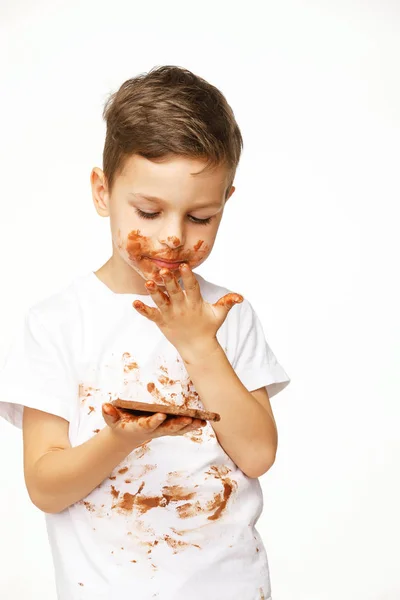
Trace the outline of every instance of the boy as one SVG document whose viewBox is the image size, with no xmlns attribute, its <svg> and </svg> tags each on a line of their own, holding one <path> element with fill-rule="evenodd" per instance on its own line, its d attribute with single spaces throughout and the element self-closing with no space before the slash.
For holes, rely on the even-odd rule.
<svg viewBox="0 0 400 600">
<path fill-rule="evenodd" d="M 23 427 L 25 480 L 32 502 L 45 513 L 54 562 L 59 600 L 92 600 L 130 598 L 140 600 L 251 600 L 271 598 L 267 557 L 255 526 L 262 509 L 262 492 L 257 478 L 273 465 L 278 437 L 269 399 L 291 381 L 266 343 L 260 322 L 247 300 L 192 273 L 210 254 L 226 204 L 235 189 L 232 185 L 242 148 L 242 137 L 232 112 L 222 93 L 186 69 L 164 66 L 125 82 L 106 104 L 104 114 L 107 126 L 102 169 L 94 168 L 91 174 L 92 195 L 98 215 L 110 218 L 113 252 L 106 264 L 30 309 L 1 374 L 1 414 L 15 425 Z M 157 414 L 132 418 L 110 403 L 117 398 L 203 409 L 220 413 L 219 423 Z"/>
</svg>

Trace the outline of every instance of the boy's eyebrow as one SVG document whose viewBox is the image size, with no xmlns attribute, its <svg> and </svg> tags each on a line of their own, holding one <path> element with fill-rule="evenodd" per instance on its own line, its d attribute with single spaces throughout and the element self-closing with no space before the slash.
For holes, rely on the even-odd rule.
<svg viewBox="0 0 400 600">
<path fill-rule="evenodd" d="M 156 203 L 158 202 L 166 204 L 168 202 L 160 198 L 154 196 L 150 196 L 139 193 L 129 192 L 129 196 L 138 197 L 143 198 L 151 202 Z M 202 205 L 199 205 L 194 208 L 199 208 L 208 207 L 206 208 L 216 207 L 220 208 L 221 207 L 221 203 L 217 202 L 212 202 L 214 203 L 206 203 Z"/>
</svg>

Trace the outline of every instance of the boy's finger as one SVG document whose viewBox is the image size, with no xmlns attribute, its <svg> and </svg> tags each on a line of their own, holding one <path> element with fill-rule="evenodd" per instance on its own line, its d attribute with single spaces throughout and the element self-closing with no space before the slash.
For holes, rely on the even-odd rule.
<svg viewBox="0 0 400 600">
<path fill-rule="evenodd" d="M 197 279 L 192 271 L 190 267 L 187 263 L 182 263 L 179 268 L 183 283 L 185 292 L 188 299 L 192 301 L 197 301 L 201 298 L 200 287 Z"/>
<path fill-rule="evenodd" d="M 233 293 L 228 293 L 222 297 L 216 302 L 212 305 L 215 307 L 222 307 L 226 310 L 227 314 L 231 308 L 236 304 L 243 302 L 244 297 L 239 294 Z"/>
<path fill-rule="evenodd" d="M 149 431 L 153 431 L 157 429 L 160 425 L 162 425 L 167 418 L 167 415 L 162 413 L 156 413 L 150 417 L 147 418 L 147 422 L 148 426 L 147 428 Z"/>
<path fill-rule="evenodd" d="M 112 428 L 117 424 L 121 417 L 119 411 L 112 404 L 108 403 L 104 403 L 102 406 L 102 411 L 103 417 L 107 425 Z"/>
<path fill-rule="evenodd" d="M 132 304 L 133 307 L 141 314 L 146 317 L 150 320 L 156 322 L 159 320 L 160 313 L 158 309 L 151 307 L 149 307 L 142 302 L 138 300 L 135 300 Z"/>
<path fill-rule="evenodd" d="M 193 423 L 185 427 L 179 431 L 178 431 L 176 435 L 183 435 L 186 433 L 193 432 L 191 431 L 196 431 L 200 434 L 201 434 L 201 430 L 204 426 L 205 425 L 201 425 L 197 422 L 198 423 L 193 422 Z"/>
<path fill-rule="evenodd" d="M 168 269 L 164 268 L 160 270 L 160 274 L 164 282 L 165 288 L 169 296 L 170 301 L 172 301 L 176 304 L 184 303 L 183 302 L 185 298 L 183 290 L 174 274 Z"/>
<path fill-rule="evenodd" d="M 193 420 L 191 417 L 184 417 L 179 416 L 170 418 L 167 422 L 162 425 L 162 430 L 166 435 L 175 433 L 179 431 L 183 428 L 191 424 Z"/>
<path fill-rule="evenodd" d="M 167 311 L 171 303 L 168 295 L 163 292 L 157 285 L 154 281 L 150 280 L 145 283 L 146 290 L 147 288 L 149 292 L 151 297 L 155 303 L 159 310 L 157 311 L 159 315 L 164 311 Z M 157 310 L 156 308 L 152 310 Z"/>
</svg>

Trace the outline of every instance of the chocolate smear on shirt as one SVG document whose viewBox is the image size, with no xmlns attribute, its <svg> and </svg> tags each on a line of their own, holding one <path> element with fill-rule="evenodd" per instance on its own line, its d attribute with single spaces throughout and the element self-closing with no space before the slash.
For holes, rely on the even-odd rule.
<svg viewBox="0 0 400 600">
<path fill-rule="evenodd" d="M 198 501 L 195 503 L 186 503 L 176 508 L 179 517 L 183 519 L 194 517 L 202 513 L 207 512 L 201 505 Z"/>
<path fill-rule="evenodd" d="M 79 385 L 79 389 L 78 394 L 82 404 L 90 397 L 93 396 L 93 393 L 100 392 L 99 388 L 95 388 L 91 386 L 86 386 L 85 384 L 81 383 Z"/>
<path fill-rule="evenodd" d="M 112 484 L 111 486 L 111 494 L 116 500 L 119 496 L 120 492 L 117 490 L 116 489 Z"/>
<path fill-rule="evenodd" d="M 144 443 L 135 448 L 133 451 L 135 455 L 135 458 L 138 459 L 142 458 L 144 455 L 150 451 L 149 445 L 151 440 L 149 441 Z"/>
<path fill-rule="evenodd" d="M 210 471 L 206 473 L 221 481 L 223 488 L 220 492 L 214 494 L 214 499 L 206 503 L 205 507 L 201 505 L 199 501 L 192 503 L 188 502 L 176 508 L 179 517 L 185 519 L 212 512 L 213 514 L 207 517 L 210 520 L 216 520 L 220 518 L 225 510 L 232 492 L 237 487 L 237 483 L 233 481 L 227 476 L 231 469 L 223 465 L 218 466 L 212 466 Z"/>
<path fill-rule="evenodd" d="M 161 384 L 165 386 L 170 385 L 174 385 L 179 381 L 177 380 L 173 380 L 168 377 L 169 376 L 163 375 L 159 377 L 158 380 Z"/>
<path fill-rule="evenodd" d="M 138 364 L 134 361 L 133 361 L 131 356 L 130 353 L 126 352 L 122 354 L 122 357 L 124 365 L 124 373 L 128 373 L 135 369 L 139 369 Z"/>
<path fill-rule="evenodd" d="M 154 508 L 167 506 L 172 502 L 178 502 L 191 499 L 195 496 L 195 492 L 189 490 L 177 485 L 168 486 L 164 486 L 161 495 L 153 496 L 148 496 L 141 494 L 145 486 L 145 482 L 142 482 L 136 494 L 124 493 L 120 499 L 116 507 L 122 510 L 130 511 L 134 508 L 138 513 L 142 515 Z"/>
<path fill-rule="evenodd" d="M 232 480 L 227 476 L 230 470 L 227 466 L 224 465 L 212 466 L 210 471 L 206 472 L 222 482 L 223 486 L 223 491 L 215 495 L 213 500 L 208 505 L 208 510 L 215 510 L 214 514 L 208 517 L 209 520 L 215 520 L 221 517 L 222 514 L 226 508 L 227 504 L 232 493 L 237 487 L 237 482 Z"/>
<path fill-rule="evenodd" d="M 88 501 L 83 501 L 83 504 L 88 511 L 91 512 L 95 512 L 95 508 L 94 504 Z"/>
<path fill-rule="evenodd" d="M 157 399 L 158 402 L 165 404 L 169 402 L 166 399 L 160 392 L 155 385 L 154 382 L 149 382 L 147 385 L 147 390 L 153 397 Z"/>
<path fill-rule="evenodd" d="M 176 540 L 174 539 L 168 535 L 164 535 L 164 539 L 167 544 L 173 549 L 173 554 L 177 554 L 178 552 L 186 549 L 189 547 L 195 547 L 199 549 L 201 549 L 200 545 L 188 543 L 181 540 Z"/>
<path fill-rule="evenodd" d="M 204 430 L 200 429 L 196 432 L 188 432 L 183 436 L 185 437 L 196 443 L 203 443 L 203 436 L 202 438 L 203 431 Z"/>
<path fill-rule="evenodd" d="M 209 505 L 209 510 L 215 510 L 214 514 L 208 517 L 209 520 L 215 520 L 219 518 L 226 507 L 233 490 L 233 482 L 227 479 L 223 481 L 224 488 L 223 493 L 216 494 L 213 501 Z"/>
<path fill-rule="evenodd" d="M 124 493 L 117 506 L 121 509 L 125 511 L 131 511 L 133 506 L 134 497 L 132 494 L 125 492 L 127 493 Z"/>
</svg>

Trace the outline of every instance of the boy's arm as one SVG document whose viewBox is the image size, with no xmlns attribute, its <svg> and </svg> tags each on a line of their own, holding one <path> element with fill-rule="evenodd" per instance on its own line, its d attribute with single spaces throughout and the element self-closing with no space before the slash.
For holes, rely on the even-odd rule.
<svg viewBox="0 0 400 600">
<path fill-rule="evenodd" d="M 182 357 L 188 372 L 206 409 L 220 413 L 222 421 L 212 424 L 223 449 L 248 477 L 258 477 L 267 471 L 274 463 L 277 446 L 277 430 L 267 392 L 261 388 L 250 393 L 236 374 L 217 339 L 217 331 L 225 320 L 230 309 L 237 303 L 243 302 L 243 298 L 240 294 L 228 293 L 212 305 L 204 301 L 201 294 L 199 282 L 187 264 L 181 264 L 179 268 L 184 288 L 179 283 L 175 274 L 167 269 L 161 269 L 160 274 L 164 281 L 165 291 L 161 290 L 154 281 L 148 280 L 145 284 L 158 308 L 146 306 L 143 302 L 135 300 L 132 305 L 138 312 L 156 324 Z"/>
<path fill-rule="evenodd" d="M 134 444 L 127 445 L 114 435 L 112 429 L 106 427 L 83 444 L 71 448 L 68 435 L 69 422 L 62 418 L 37 410 L 25 407 L 23 421 L 24 461 L 24 472 L 27 489 L 33 503 L 41 510 L 48 513 L 57 513 L 85 497 L 109 475 L 112 471 L 134 448 Z"/>
<path fill-rule="evenodd" d="M 206 409 L 218 412 L 221 416 L 221 420 L 212 424 L 218 440 L 225 451 L 246 475 L 253 478 L 261 476 L 273 465 L 277 449 L 278 437 L 276 425 L 266 389 L 262 388 L 250 393 L 237 376 L 225 353 L 217 340 L 210 340 L 200 347 L 192 346 L 180 349 L 180 353 L 193 383 Z"/>
<path fill-rule="evenodd" d="M 25 406 L 23 418 L 24 470 L 26 486 L 32 502 L 45 513 L 58 513 L 84 498 L 107 478 L 116 466 L 137 447 L 154 438 L 166 435 L 182 435 L 205 424 L 202 420 L 183 417 L 169 419 L 157 413 L 149 417 L 123 417 L 124 413 L 109 404 L 105 404 L 102 409 L 106 427 L 85 442 L 75 447 L 71 447 L 68 434 L 69 422 L 63 418 Z"/>
</svg>

